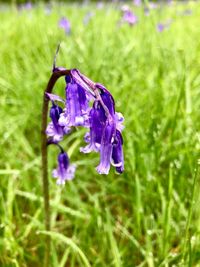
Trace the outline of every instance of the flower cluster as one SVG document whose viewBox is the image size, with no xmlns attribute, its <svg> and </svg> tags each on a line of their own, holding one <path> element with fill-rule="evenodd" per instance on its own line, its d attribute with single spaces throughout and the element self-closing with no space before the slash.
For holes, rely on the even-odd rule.
<svg viewBox="0 0 200 267">
<path fill-rule="evenodd" d="M 95 83 L 75 69 L 71 69 L 69 74 L 65 76 L 66 86 L 65 92 L 66 96 L 65 100 L 56 95 L 46 93 L 46 95 L 52 103 L 50 110 L 50 114 L 51 122 L 47 125 L 46 133 L 49 137 L 49 142 L 56 144 L 62 149 L 58 157 L 58 168 L 53 171 L 53 177 L 58 178 L 57 183 L 60 184 L 64 184 L 66 180 L 70 180 L 74 177 L 75 167 L 74 165 L 70 165 L 68 156 L 66 154 L 58 143 L 63 139 L 63 136 L 68 134 L 72 129 L 72 127 L 81 126 L 86 128 L 89 130 L 85 135 L 84 141 L 87 143 L 85 147 L 80 148 L 80 152 L 87 153 L 94 151 L 100 153 L 100 162 L 96 169 L 99 174 L 108 174 L 110 169 L 110 165 L 112 165 L 116 168 L 116 172 L 121 173 L 124 171 L 123 145 L 123 139 L 121 133 L 123 129 L 123 118 L 122 114 L 115 111 L 115 103 L 113 98 L 109 91 L 102 85 L 98 83 Z M 62 101 L 65 105 L 63 109 L 57 104 Z M 92 105 L 89 104 L 92 100 Z"/>
</svg>

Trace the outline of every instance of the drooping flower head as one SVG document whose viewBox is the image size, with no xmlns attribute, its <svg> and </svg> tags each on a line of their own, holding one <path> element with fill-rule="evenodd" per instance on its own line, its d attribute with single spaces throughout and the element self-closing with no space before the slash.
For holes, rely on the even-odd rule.
<svg viewBox="0 0 200 267">
<path fill-rule="evenodd" d="M 120 173 L 123 171 L 123 158 L 122 145 L 123 143 L 119 137 L 121 134 L 122 126 L 121 124 L 123 119 L 115 111 L 115 105 L 114 100 L 112 96 L 105 87 L 100 84 L 96 84 L 96 88 L 99 92 L 100 98 L 95 101 L 92 108 L 90 112 L 90 117 L 89 121 L 90 123 L 89 144 L 85 148 L 81 148 L 81 152 L 88 153 L 92 151 L 100 152 L 100 163 L 96 168 L 99 174 L 108 174 L 110 167 L 111 163 L 117 164 L 116 167 L 116 171 Z M 114 152 L 112 151 L 114 147 Z M 112 157 L 113 154 L 114 160 Z"/>
<path fill-rule="evenodd" d="M 50 111 L 50 116 L 51 120 L 45 132 L 51 137 L 50 143 L 55 143 L 61 148 L 58 143 L 62 139 L 65 134 L 68 134 L 72 127 L 80 126 L 89 128 L 89 132 L 85 136 L 86 146 L 80 149 L 84 154 L 93 151 L 100 153 L 100 162 L 96 169 L 99 174 L 109 174 L 110 166 L 113 165 L 118 173 L 122 173 L 124 170 L 123 143 L 121 132 L 123 129 L 123 118 L 122 114 L 115 111 L 115 103 L 112 95 L 101 83 L 95 83 L 87 77 L 80 73 L 80 71 L 73 68 L 65 78 L 66 84 L 65 96 L 66 96 L 65 102 L 64 100 L 58 96 L 51 94 L 47 94 L 47 97 L 51 100 L 52 104 Z M 66 180 L 71 180 L 74 176 L 75 167 L 69 164 L 69 159 L 66 153 L 61 149 L 61 152 L 58 156 L 58 168 L 53 173 L 53 177 L 58 178 L 57 183 L 60 184 L 64 184 Z M 58 102 L 64 102 L 65 108 L 63 109 L 55 103 Z M 60 71 L 62 68 L 53 67 L 53 72 Z M 89 105 L 89 101 L 94 101 L 92 106 Z"/>
</svg>

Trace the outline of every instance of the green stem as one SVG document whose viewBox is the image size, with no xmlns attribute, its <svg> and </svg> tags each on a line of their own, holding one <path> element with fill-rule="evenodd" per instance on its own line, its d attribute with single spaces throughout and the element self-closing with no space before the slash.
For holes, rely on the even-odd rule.
<svg viewBox="0 0 200 267">
<path fill-rule="evenodd" d="M 186 224 L 185 237 L 183 247 L 183 254 L 182 259 L 184 264 L 186 261 L 186 248 L 188 243 L 190 242 L 189 229 L 191 225 L 191 221 L 193 213 L 195 201 L 196 195 L 196 185 L 199 178 L 199 162 L 197 162 L 197 165 L 194 176 L 192 189 L 191 198 L 190 208 L 189 208 L 187 220 Z"/>
<path fill-rule="evenodd" d="M 48 171 L 48 167 L 47 146 L 47 141 L 46 130 L 47 126 L 48 106 L 49 101 L 47 98 L 45 93 L 52 93 L 54 85 L 59 78 L 68 74 L 70 74 L 70 70 L 55 70 L 52 74 L 50 78 L 44 93 L 43 100 L 42 116 L 41 137 L 41 145 L 42 165 L 42 169 L 43 191 L 44 201 L 45 223 L 45 229 L 46 231 L 50 231 L 50 217 L 49 198 L 49 192 Z M 46 236 L 45 245 L 46 243 L 45 254 L 44 265 L 45 267 L 49 267 L 50 265 L 50 261 L 49 259 L 50 255 L 50 251 L 51 241 L 50 236 Z"/>
</svg>

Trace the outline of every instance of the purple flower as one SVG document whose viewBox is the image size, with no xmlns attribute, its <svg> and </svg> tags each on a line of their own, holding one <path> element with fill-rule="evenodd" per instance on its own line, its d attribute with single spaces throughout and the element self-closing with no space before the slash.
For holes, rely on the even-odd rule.
<svg viewBox="0 0 200 267">
<path fill-rule="evenodd" d="M 111 160 L 112 165 L 116 167 L 116 171 L 119 173 L 122 173 L 124 170 L 124 162 L 123 149 L 122 147 L 123 143 L 123 139 L 120 131 L 116 130 L 116 134 L 114 139 L 112 153 L 112 162 Z"/>
<path fill-rule="evenodd" d="M 90 89 L 95 87 L 95 83 L 92 81 L 87 77 L 80 73 L 81 72 L 77 69 L 72 69 L 71 71 L 71 75 L 75 83 L 76 83 L 84 89 L 88 98 L 89 99 L 91 100 L 95 98 L 93 96 L 95 95 L 92 89 Z"/>
<path fill-rule="evenodd" d="M 157 9 L 158 8 L 158 4 L 153 2 L 150 2 L 149 4 L 149 8 L 152 9 Z"/>
<path fill-rule="evenodd" d="M 28 3 L 23 4 L 23 8 L 27 10 L 31 10 L 33 7 L 32 3 L 30 2 L 26 2 Z"/>
<path fill-rule="evenodd" d="M 115 133 L 115 125 L 114 121 L 111 120 L 110 122 L 109 119 L 104 127 L 101 140 L 100 157 L 100 163 L 96 168 L 99 174 L 108 174 L 110 169 L 111 158 L 113 145 L 112 146 L 112 141 L 114 137 Z"/>
<path fill-rule="evenodd" d="M 71 25 L 69 20 L 64 17 L 62 17 L 59 22 L 59 27 L 64 29 L 66 34 L 68 34 L 68 36 L 71 32 Z"/>
<path fill-rule="evenodd" d="M 115 111 L 115 103 L 113 98 L 109 91 L 104 86 L 99 83 L 95 83 L 81 73 L 76 69 L 72 69 L 69 74 L 65 76 L 66 84 L 66 95 L 65 108 L 63 109 L 54 103 L 57 101 L 64 102 L 62 98 L 56 95 L 46 93 L 47 98 L 52 101 L 52 106 L 50 110 L 50 115 L 51 121 L 46 130 L 47 135 L 51 137 L 48 144 L 55 144 L 62 150 L 58 157 L 58 168 L 53 171 L 53 177 L 58 178 L 57 183 L 60 184 L 64 184 L 66 180 L 70 180 L 74 177 L 75 166 L 69 164 L 69 160 L 67 155 L 58 143 L 62 139 L 64 135 L 69 133 L 72 126 L 81 126 L 89 128 L 89 132 L 85 134 L 85 141 L 87 145 L 79 151 L 86 153 L 93 151 L 100 153 L 100 162 L 96 169 L 99 174 L 108 174 L 112 163 L 118 173 L 122 173 L 124 170 L 123 143 L 121 132 L 124 128 L 123 123 L 124 118 L 123 118 L 122 114 Z M 95 100 L 91 108 L 89 105 L 89 100 Z M 61 69 L 60 68 L 54 67 L 53 71 L 55 72 Z"/>
<path fill-rule="evenodd" d="M 170 20 L 166 21 L 168 22 L 162 23 L 157 24 L 157 28 L 158 32 L 161 32 L 168 28 L 169 28 L 170 25 L 172 21 Z"/>
<path fill-rule="evenodd" d="M 121 11 L 124 12 L 131 10 L 130 9 L 128 5 L 124 4 L 123 6 L 122 4 Z"/>
<path fill-rule="evenodd" d="M 73 180 L 76 167 L 75 165 L 70 165 L 68 156 L 63 150 L 58 156 L 58 165 L 57 169 L 54 169 L 52 174 L 54 178 L 57 178 L 57 184 L 65 184 L 65 181 Z"/>
<path fill-rule="evenodd" d="M 125 23 L 126 22 L 131 26 L 135 25 L 138 21 L 137 15 L 136 17 L 135 15 L 132 11 L 128 10 L 126 11 L 125 11 L 122 19 Z"/>
<path fill-rule="evenodd" d="M 88 125 L 88 112 L 89 106 L 87 97 L 84 89 L 81 85 L 76 83 L 72 77 L 73 76 L 67 75 L 66 78 L 67 85 L 66 88 L 66 107 L 64 111 L 65 112 L 61 114 L 59 121 L 59 125 L 62 126 L 66 127 L 77 126 L 83 126 L 87 127 Z"/>
<path fill-rule="evenodd" d="M 46 134 L 51 137 L 53 142 L 57 143 L 63 139 L 63 135 L 69 133 L 70 129 L 66 127 L 61 127 L 58 122 L 60 117 L 60 115 L 62 112 L 62 108 L 57 105 L 53 102 L 52 101 L 52 106 L 50 110 L 50 117 L 52 121 L 49 123 L 46 130 Z"/>
<path fill-rule="evenodd" d="M 115 166 L 118 173 L 122 173 L 124 169 L 122 143 L 121 131 L 123 128 L 122 124 L 123 120 L 123 116 L 119 113 L 115 113 L 115 105 L 114 100 L 112 96 L 105 87 L 100 84 L 96 84 L 96 88 L 100 91 L 100 99 L 95 101 L 89 115 L 90 131 L 89 135 L 86 135 L 86 140 L 89 144 L 85 148 L 81 148 L 81 152 L 88 153 L 92 151 L 100 152 L 100 164 L 96 167 L 97 171 L 101 174 L 108 174 L 110 167 L 111 162 Z M 113 157 L 111 156 L 113 152 Z"/>
<path fill-rule="evenodd" d="M 133 3 L 135 6 L 140 6 L 142 4 L 141 0 L 134 0 Z"/>
<path fill-rule="evenodd" d="M 99 2 L 98 1 L 96 5 L 97 9 L 102 9 L 104 7 L 104 3 L 100 1 Z"/>
<path fill-rule="evenodd" d="M 89 135 L 87 137 L 87 141 L 85 142 L 89 143 L 85 148 L 81 148 L 80 151 L 84 153 L 88 153 L 92 151 L 98 152 L 100 149 L 101 139 L 102 135 L 106 120 L 106 117 L 104 111 L 98 101 L 95 101 L 89 115 L 90 131 Z"/>
<path fill-rule="evenodd" d="M 160 23 L 158 24 L 157 25 L 157 29 L 160 33 L 161 32 L 166 28 L 165 24 Z"/>
</svg>

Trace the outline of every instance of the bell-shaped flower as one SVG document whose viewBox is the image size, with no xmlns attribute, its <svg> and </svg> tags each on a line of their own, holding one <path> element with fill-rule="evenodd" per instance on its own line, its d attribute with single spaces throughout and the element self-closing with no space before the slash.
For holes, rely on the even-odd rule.
<svg viewBox="0 0 200 267">
<path fill-rule="evenodd" d="M 116 167 L 116 171 L 119 173 L 122 173 L 124 170 L 124 162 L 123 149 L 122 147 L 123 143 L 123 139 L 121 134 L 120 131 L 116 130 L 116 134 L 114 139 L 112 151 L 112 159 L 111 161 L 112 165 Z"/>
<path fill-rule="evenodd" d="M 68 132 L 69 129 L 63 127 L 59 125 L 58 120 L 59 122 L 60 115 L 62 112 L 62 108 L 57 105 L 53 102 L 52 103 L 52 107 L 50 109 L 50 115 L 51 121 L 48 125 L 46 130 L 46 134 L 51 137 L 53 142 L 57 143 L 62 140 L 64 134 Z"/>
<path fill-rule="evenodd" d="M 67 153 L 63 151 L 58 155 L 58 165 L 57 169 L 54 169 L 52 174 L 54 178 L 57 178 L 57 184 L 65 184 L 65 181 L 68 181 L 73 179 L 74 178 L 74 174 L 76 169 L 76 166 L 72 164 L 71 166 L 69 160 Z"/>
<path fill-rule="evenodd" d="M 111 116 L 114 117 L 115 115 L 115 103 L 113 98 L 109 91 L 102 85 L 98 83 L 97 82 L 96 86 L 100 91 L 100 95 L 103 102 L 108 109 Z"/>
<path fill-rule="evenodd" d="M 111 120 L 112 121 L 107 120 L 106 126 L 105 126 L 101 140 L 100 155 L 100 163 L 96 168 L 99 174 L 108 174 L 110 169 L 111 158 L 112 152 L 112 141 L 115 134 L 116 129 L 115 128 L 115 123 Z"/>
<path fill-rule="evenodd" d="M 88 136 L 87 134 L 87 141 L 89 144 L 85 147 L 80 149 L 80 151 L 84 153 L 88 153 L 92 151 L 94 151 L 98 152 L 100 148 L 101 140 L 103 132 L 104 126 L 105 128 L 106 117 L 104 113 L 104 111 L 98 101 L 95 101 L 89 115 L 90 131 Z"/>
<path fill-rule="evenodd" d="M 74 126 L 81 126 L 88 127 L 89 120 L 88 113 L 89 109 L 88 100 L 86 96 L 86 94 L 83 88 L 78 84 L 69 76 L 71 75 L 67 75 L 66 78 L 67 85 L 66 88 L 66 107 L 60 117 L 59 122 L 60 125 L 69 127 Z"/>
<path fill-rule="evenodd" d="M 101 174 L 108 174 L 110 167 L 111 162 L 116 168 L 117 172 L 121 173 L 124 169 L 123 157 L 122 140 L 121 132 L 124 126 L 122 125 L 124 119 L 121 113 L 116 113 L 114 100 L 112 96 L 109 92 L 103 85 L 99 84 L 94 84 L 99 91 L 99 96 L 101 97 L 96 99 L 94 103 L 89 115 L 90 131 L 86 136 L 86 142 L 89 143 L 86 147 L 80 149 L 81 152 L 88 153 L 92 151 L 100 152 L 100 163 L 97 168 L 97 171 Z"/>
</svg>

